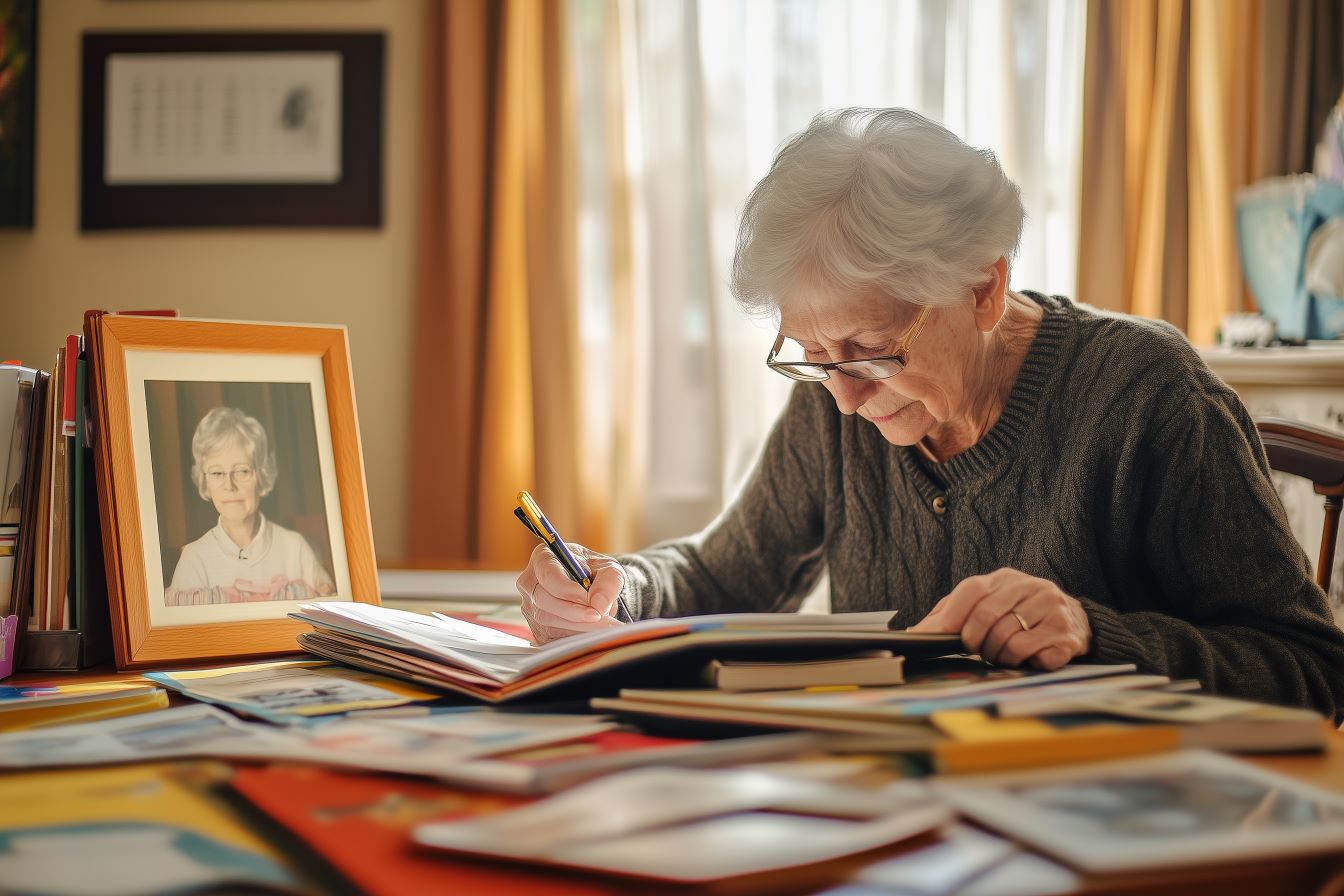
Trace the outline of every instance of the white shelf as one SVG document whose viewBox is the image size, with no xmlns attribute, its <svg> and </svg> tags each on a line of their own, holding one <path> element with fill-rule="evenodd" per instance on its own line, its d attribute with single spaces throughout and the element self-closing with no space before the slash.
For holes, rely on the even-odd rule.
<svg viewBox="0 0 1344 896">
<path fill-rule="evenodd" d="M 381 594 L 384 600 L 410 601 L 423 599 L 429 601 L 475 602 L 490 604 L 517 603 L 520 599 L 514 584 L 519 573 L 512 571 L 439 570 L 379 570 L 378 576 Z"/>
<path fill-rule="evenodd" d="M 1274 347 L 1257 349 L 1202 348 L 1199 353 L 1213 371 L 1235 388 L 1246 385 L 1344 386 L 1344 345 L 1336 343 L 1329 345 L 1311 345 L 1304 347 Z"/>
</svg>

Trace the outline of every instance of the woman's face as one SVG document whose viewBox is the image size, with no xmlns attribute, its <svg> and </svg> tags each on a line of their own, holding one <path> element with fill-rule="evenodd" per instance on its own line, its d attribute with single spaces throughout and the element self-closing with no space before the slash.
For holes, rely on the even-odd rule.
<svg viewBox="0 0 1344 896">
<path fill-rule="evenodd" d="M 834 371 L 824 384 L 843 414 L 857 414 L 873 423 L 889 443 L 908 446 L 948 428 L 952 431 L 971 419 L 980 397 L 975 393 L 973 373 L 983 341 L 969 294 L 966 303 L 931 308 L 919 336 L 909 349 L 907 366 L 899 375 L 883 380 L 859 380 Z M 907 338 L 921 307 L 878 295 L 838 299 L 794 300 L 781 310 L 781 333 L 801 345 L 807 361 L 830 362 L 895 354 Z"/>
<path fill-rule="evenodd" d="M 203 458 L 202 467 L 205 473 L 207 492 L 214 506 L 223 520 L 233 522 L 247 522 L 256 516 L 259 504 L 257 490 L 256 473 L 251 455 L 239 439 L 232 438 L 223 442 Z"/>
</svg>

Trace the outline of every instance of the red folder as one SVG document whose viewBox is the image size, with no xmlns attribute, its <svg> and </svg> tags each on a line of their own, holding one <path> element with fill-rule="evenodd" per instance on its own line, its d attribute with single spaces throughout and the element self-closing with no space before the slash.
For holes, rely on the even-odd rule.
<svg viewBox="0 0 1344 896">
<path fill-rule="evenodd" d="M 293 833 L 363 892 L 396 896 L 413 893 L 479 893 L 494 896 L 606 896 L 631 892 L 610 881 L 441 856 L 414 846 L 408 838 L 412 828 L 428 821 L 456 819 L 493 813 L 517 806 L 527 800 L 485 793 L 473 793 L 400 778 L 368 774 L 347 774 L 310 767 L 239 768 L 231 782 L 234 788 L 267 815 Z"/>
</svg>

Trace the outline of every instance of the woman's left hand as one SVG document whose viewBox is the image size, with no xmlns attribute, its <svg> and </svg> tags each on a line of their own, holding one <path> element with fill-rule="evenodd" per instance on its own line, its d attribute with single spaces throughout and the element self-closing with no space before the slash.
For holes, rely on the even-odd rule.
<svg viewBox="0 0 1344 896">
<path fill-rule="evenodd" d="M 1092 632 L 1087 616 L 1080 602 L 1062 591 L 1055 583 L 1009 568 L 1002 568 L 992 573 L 966 578 L 942 599 L 925 618 L 908 630 L 914 632 L 959 633 L 967 650 L 996 665 L 1019 666 L 1028 663 L 1042 670 L 1055 670 L 1091 649 Z"/>
</svg>

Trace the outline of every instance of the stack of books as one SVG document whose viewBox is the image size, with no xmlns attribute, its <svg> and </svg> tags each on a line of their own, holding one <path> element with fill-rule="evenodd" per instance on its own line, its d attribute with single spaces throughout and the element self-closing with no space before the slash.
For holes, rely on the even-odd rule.
<svg viewBox="0 0 1344 896">
<path fill-rule="evenodd" d="M 1317 713 L 1195 694 L 1199 683 L 1137 672 L 1133 665 L 1071 665 L 1052 672 L 992 667 L 976 658 L 949 655 L 961 647 L 957 636 L 917 634 L 889 629 L 890 613 L 817 615 L 739 614 L 647 620 L 563 639 L 542 647 L 505 633 L 440 614 L 429 616 L 362 604 L 302 604 L 294 616 L 315 626 L 298 640 L 309 651 L 332 660 L 497 704 L 537 697 L 583 697 L 591 707 L 657 733 L 719 736 L 764 730 L 798 730 L 879 738 L 882 750 L 929 753 L 936 769 L 961 771 L 1102 758 L 1186 747 L 1203 747 L 1242 752 L 1323 749 L 1329 728 Z M 860 686 L 874 675 L 889 683 L 884 686 Z M 717 687 L 685 688 L 707 679 Z"/>
<path fill-rule="evenodd" d="M 0 446 L 6 447 L 4 499 L 0 504 L 0 618 L 8 617 L 12 634 L 4 655 L 24 669 L 73 669 L 97 663 L 110 656 L 107 597 L 103 579 L 100 530 L 94 481 L 90 418 L 87 399 L 88 371 L 82 336 L 71 334 L 57 351 L 50 371 L 0 364 Z"/>
</svg>

